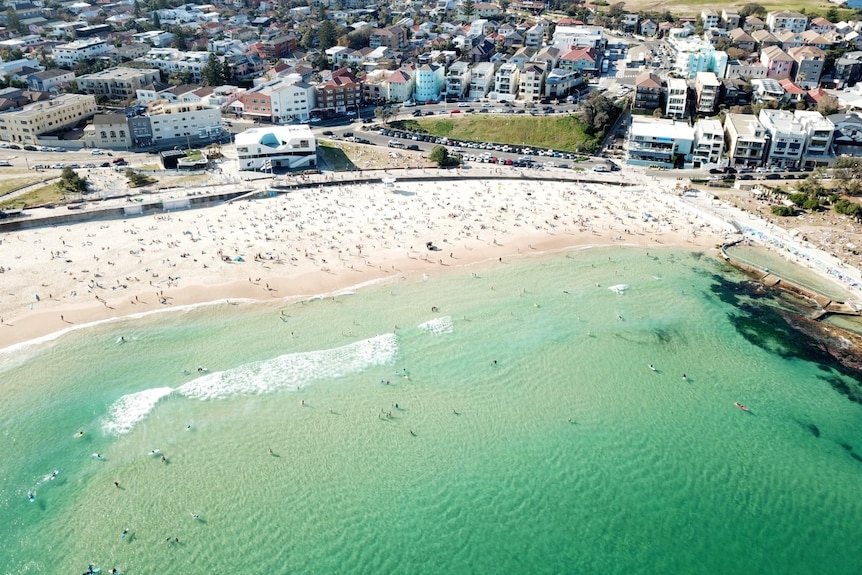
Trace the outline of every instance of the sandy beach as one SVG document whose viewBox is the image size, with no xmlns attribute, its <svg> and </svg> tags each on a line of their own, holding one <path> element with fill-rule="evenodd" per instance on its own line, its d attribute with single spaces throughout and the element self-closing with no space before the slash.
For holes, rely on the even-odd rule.
<svg viewBox="0 0 862 575">
<path fill-rule="evenodd" d="M 480 263 L 499 265 L 514 257 L 590 245 L 684 246 L 710 249 L 730 234 L 728 227 L 682 203 L 673 191 L 656 186 L 625 188 L 586 183 L 488 179 L 483 181 L 399 182 L 394 187 L 381 184 L 348 184 L 326 188 L 312 186 L 273 198 L 246 200 L 220 206 L 108 221 L 93 221 L 67 226 L 30 229 L 0 236 L 1 295 L 0 300 L 0 348 L 101 320 L 209 302 L 233 300 L 286 300 L 322 294 L 385 278 L 405 278 L 417 273 L 438 273 Z"/>
</svg>

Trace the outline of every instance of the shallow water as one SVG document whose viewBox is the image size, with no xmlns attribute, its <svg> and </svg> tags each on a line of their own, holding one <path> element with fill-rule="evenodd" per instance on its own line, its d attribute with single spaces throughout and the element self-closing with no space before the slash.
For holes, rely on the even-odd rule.
<svg viewBox="0 0 862 575">
<path fill-rule="evenodd" d="M 834 383 L 858 387 L 859 382 L 832 366 L 802 339 L 782 329 L 762 299 L 753 301 L 738 287 L 743 278 L 712 258 L 679 251 L 593 249 L 402 281 L 291 305 L 220 305 L 98 326 L 2 357 L 3 407 L 0 417 L 3 486 L 0 502 L 0 571 L 11 573 L 81 573 L 89 563 L 126 572 L 220 573 L 243 567 L 253 572 L 734 573 L 856 573 L 861 566 L 853 543 L 862 533 L 857 487 L 862 471 L 861 407 L 838 392 Z"/>
</svg>

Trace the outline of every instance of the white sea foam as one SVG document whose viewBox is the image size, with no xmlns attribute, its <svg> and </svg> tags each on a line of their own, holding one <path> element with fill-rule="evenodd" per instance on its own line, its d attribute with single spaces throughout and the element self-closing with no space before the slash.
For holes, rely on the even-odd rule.
<svg viewBox="0 0 862 575">
<path fill-rule="evenodd" d="M 436 318 L 420 324 L 418 327 L 426 331 L 435 335 L 440 335 L 453 333 L 454 327 L 451 316 L 444 316 L 442 317 Z"/>
<path fill-rule="evenodd" d="M 269 360 L 247 364 L 226 371 L 209 373 L 179 387 L 176 392 L 186 397 L 200 399 L 210 399 L 223 398 L 243 394 L 263 394 L 279 389 L 299 389 L 316 380 L 338 377 L 360 372 L 372 366 L 388 364 L 393 361 L 398 348 L 395 334 L 385 334 L 376 337 L 333 349 L 287 354 Z"/>
<path fill-rule="evenodd" d="M 125 395 L 119 398 L 110 408 L 102 426 L 105 432 L 120 435 L 128 432 L 140 421 L 147 416 L 161 399 L 172 393 L 175 389 L 168 387 L 159 387 Z"/>
<path fill-rule="evenodd" d="M 618 284 L 616 285 L 610 286 L 608 289 L 613 292 L 621 295 L 622 294 L 627 290 L 629 286 L 626 284 Z"/>
</svg>

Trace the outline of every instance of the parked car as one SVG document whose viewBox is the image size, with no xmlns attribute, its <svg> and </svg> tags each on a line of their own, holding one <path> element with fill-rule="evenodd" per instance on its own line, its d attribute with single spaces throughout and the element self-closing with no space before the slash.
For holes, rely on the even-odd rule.
<svg viewBox="0 0 862 575">
<path fill-rule="evenodd" d="M 10 161 L 6 160 L 0 160 L 0 167 L 8 167 L 12 166 L 12 163 Z"/>
<path fill-rule="evenodd" d="M 65 167 L 66 166 L 62 163 L 55 163 L 50 166 L 51 169 L 64 169 Z"/>
<path fill-rule="evenodd" d="M 38 148 L 34 145 L 24 145 L 23 148 L 23 150 L 28 151 L 38 151 Z"/>
<path fill-rule="evenodd" d="M 102 155 L 105 153 L 101 150 L 97 149 L 93 149 L 91 152 L 91 155 L 95 156 Z"/>
<path fill-rule="evenodd" d="M 598 172 L 610 172 L 611 170 L 608 166 L 600 164 L 597 165 L 593 167 L 593 171 Z"/>
<path fill-rule="evenodd" d="M 117 157 L 119 158 L 114 158 L 112 161 L 113 164 L 118 165 L 122 165 L 126 164 L 126 161 L 121 157 Z"/>
<path fill-rule="evenodd" d="M 407 150 L 418 151 L 420 150 L 419 146 L 415 144 L 411 144 L 406 147 Z"/>
</svg>

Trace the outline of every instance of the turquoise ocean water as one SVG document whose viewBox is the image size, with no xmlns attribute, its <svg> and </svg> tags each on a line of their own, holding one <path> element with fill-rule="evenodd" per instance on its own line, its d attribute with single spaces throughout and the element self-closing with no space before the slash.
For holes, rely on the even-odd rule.
<svg viewBox="0 0 862 575">
<path fill-rule="evenodd" d="M 860 384 L 783 327 L 764 299 L 750 299 L 740 288 L 744 278 L 711 257 L 680 251 L 592 249 L 385 283 L 350 293 L 289 304 L 221 304 L 99 325 L 0 357 L 0 480 L 0 573 L 83 573 L 89 564 L 130 574 L 173 573 L 860 573 L 862 528 L 862 408 L 839 391 Z"/>
</svg>

